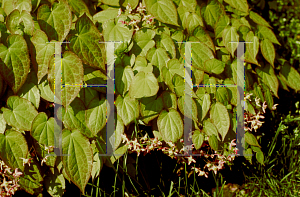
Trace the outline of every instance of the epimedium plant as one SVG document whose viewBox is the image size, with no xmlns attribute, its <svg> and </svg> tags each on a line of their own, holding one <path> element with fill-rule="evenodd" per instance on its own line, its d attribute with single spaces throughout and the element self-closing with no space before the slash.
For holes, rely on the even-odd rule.
<svg viewBox="0 0 300 197">
<path fill-rule="evenodd" d="M 162 150 L 182 150 L 183 129 L 185 85 L 184 76 L 185 46 L 183 41 L 197 42 L 192 44 L 192 84 L 236 84 L 238 76 L 244 75 L 237 68 L 237 45 L 230 41 L 247 41 L 245 54 L 245 91 L 256 98 L 256 105 L 246 96 L 245 109 L 248 114 L 246 122 L 254 125 L 245 128 L 245 141 L 246 153 L 255 152 L 257 160 L 263 164 L 263 155 L 258 142 L 260 135 L 255 132 L 261 125 L 258 112 L 262 108 L 258 101 L 263 102 L 263 110 L 275 108 L 273 96 L 277 96 L 278 88 L 299 90 L 299 73 L 285 60 L 276 56 L 274 44 L 280 45 L 270 25 L 257 13 L 250 9 L 246 0 L 210 0 L 206 1 L 184 0 L 127 0 L 123 1 L 109 0 L 31 0 L 2 0 L 0 12 L 1 41 L 0 48 L 0 91 L 1 99 L 6 105 L 1 108 L 0 119 L 0 158 L 12 170 L 19 169 L 22 173 L 18 183 L 22 189 L 31 194 L 40 195 L 44 185 L 51 196 L 61 196 L 64 192 L 66 179 L 78 186 L 83 194 L 90 178 L 97 178 L 104 164 L 111 167 L 118 157 L 100 157 L 98 153 L 105 154 L 106 144 L 106 112 L 108 107 L 105 87 L 82 87 L 77 84 L 106 84 L 107 56 L 104 42 L 113 41 L 123 41 L 115 44 L 115 128 L 114 138 L 109 138 L 116 153 L 121 154 L 132 148 L 128 140 L 122 139 L 125 134 L 130 138 L 140 136 L 133 129 L 137 123 L 152 126 L 153 133 L 163 146 Z M 191 137 L 194 149 L 199 151 L 208 145 L 211 151 L 227 156 L 231 150 L 236 133 L 236 124 L 237 88 L 220 86 L 218 87 L 193 87 L 192 92 L 192 109 L 193 133 Z M 54 95 L 55 77 L 55 42 L 69 42 L 62 45 L 62 84 L 73 84 L 78 86 L 63 86 L 61 94 L 62 107 L 57 110 L 63 115 L 56 120 L 53 116 Z M 55 148 L 55 129 L 59 129 L 59 122 L 62 122 L 62 153 L 70 156 L 48 156 Z M 220 166 L 206 166 L 211 170 L 221 169 L 224 162 L 220 160 Z M 206 174 L 198 168 L 194 168 L 201 176 Z M 194 162 L 193 157 L 188 157 L 188 163 Z"/>
</svg>

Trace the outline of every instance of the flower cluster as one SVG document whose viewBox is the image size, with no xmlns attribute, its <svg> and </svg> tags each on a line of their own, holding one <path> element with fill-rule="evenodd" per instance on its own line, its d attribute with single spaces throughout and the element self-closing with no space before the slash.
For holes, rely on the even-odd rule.
<svg viewBox="0 0 300 197">
<path fill-rule="evenodd" d="M 255 132 L 256 132 L 258 128 L 260 128 L 264 122 L 261 122 L 259 119 L 261 118 L 262 119 L 266 118 L 260 113 L 266 113 L 266 109 L 267 107 L 266 102 L 265 100 L 261 106 L 260 102 L 260 98 L 255 97 L 255 103 L 257 107 L 261 107 L 262 111 L 263 112 L 259 111 L 254 115 L 250 113 L 245 113 L 244 118 L 245 127 L 245 131 L 252 131 L 254 128 Z M 248 94 L 250 93 L 247 93 L 245 98 L 245 102 L 247 100 L 252 101 L 251 98 L 251 97 L 253 94 L 254 93 Z M 276 104 L 272 106 L 272 110 L 276 110 L 276 106 L 279 104 Z M 250 124 L 251 126 L 248 125 Z"/>
<path fill-rule="evenodd" d="M 137 31 L 141 28 L 139 27 L 141 26 L 145 26 L 145 24 L 148 24 L 152 25 L 154 21 L 153 22 L 154 17 L 150 15 L 147 15 L 146 12 L 145 6 L 142 5 L 142 3 L 140 3 L 136 10 L 133 10 L 130 4 L 128 2 L 128 5 L 126 7 L 125 14 L 129 17 L 125 20 L 118 21 L 127 26 L 134 26 L 134 30 Z M 118 16 L 119 18 L 122 14 L 122 9 L 120 8 L 118 12 Z M 144 21 L 146 23 L 144 24 L 143 24 Z M 143 23 L 140 25 L 139 24 L 139 23 Z"/>
<path fill-rule="evenodd" d="M 18 186 L 19 178 L 23 173 L 17 170 L 19 169 L 17 168 L 13 171 L 15 172 L 12 172 L 10 167 L 8 167 L 1 159 L 0 162 L 0 197 L 5 197 L 14 195 L 20 186 L 19 184 Z"/>
<path fill-rule="evenodd" d="M 197 164 L 195 159 L 192 155 L 179 157 L 175 155 L 179 154 L 183 154 L 188 147 L 183 147 L 179 150 L 175 144 L 171 142 L 166 142 L 166 146 L 163 147 L 163 143 L 156 138 L 148 138 L 147 134 L 143 137 L 139 139 L 139 142 L 136 138 L 133 140 L 129 140 L 126 135 L 122 134 L 123 143 L 126 143 L 128 147 L 129 153 L 137 153 L 138 157 L 142 151 L 144 155 L 155 149 L 160 150 L 165 154 L 173 158 L 177 159 L 177 162 L 183 164 L 187 163 L 189 166 L 193 163 Z M 200 176 L 208 177 L 208 172 L 205 172 L 205 170 L 211 171 L 212 169 L 216 175 L 217 171 L 223 169 L 225 163 L 228 164 L 234 160 L 236 152 L 237 152 L 237 148 L 233 148 L 236 144 L 233 139 L 229 145 L 229 153 L 232 153 L 226 156 L 218 154 L 215 150 L 214 154 L 210 154 L 206 153 L 202 150 L 194 150 L 194 145 L 192 144 L 189 148 L 193 154 L 199 154 L 207 160 L 207 164 L 203 167 L 202 171 L 200 167 L 191 167 L 191 172 L 189 173 L 189 177 L 194 171 Z M 177 172 L 178 176 L 180 173 L 184 168 L 180 167 Z M 183 139 L 181 139 L 179 143 L 183 143 Z M 204 145 L 208 146 L 208 143 L 204 143 Z"/>
</svg>

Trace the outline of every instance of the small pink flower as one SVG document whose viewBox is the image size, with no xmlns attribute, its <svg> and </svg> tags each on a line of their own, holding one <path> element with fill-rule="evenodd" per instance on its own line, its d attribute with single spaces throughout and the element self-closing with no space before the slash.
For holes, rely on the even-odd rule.
<svg viewBox="0 0 300 197">
<path fill-rule="evenodd" d="M 264 101 L 262 108 L 264 113 L 266 113 L 265 110 L 267 108 L 266 101 Z"/>
<path fill-rule="evenodd" d="M 18 171 L 18 168 L 16 168 L 14 172 L 13 177 L 16 178 L 20 177 L 23 173 Z"/>
<path fill-rule="evenodd" d="M 276 106 L 279 104 L 276 104 L 272 106 L 272 110 L 276 110 Z"/>
</svg>

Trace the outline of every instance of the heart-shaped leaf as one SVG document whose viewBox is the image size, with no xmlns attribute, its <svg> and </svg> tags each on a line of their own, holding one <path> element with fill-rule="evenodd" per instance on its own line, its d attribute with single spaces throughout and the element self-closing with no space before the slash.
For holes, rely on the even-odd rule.
<svg viewBox="0 0 300 197">
<path fill-rule="evenodd" d="M 152 120 L 158 116 L 162 110 L 163 108 L 163 102 L 162 97 L 158 97 L 158 98 L 149 102 L 147 102 L 149 99 L 149 97 L 148 97 L 141 99 L 141 114 L 143 118 L 143 121 L 147 124 Z"/>
<path fill-rule="evenodd" d="M 169 113 L 165 110 L 163 110 L 159 116 L 157 121 L 158 129 L 161 135 L 165 142 L 171 141 L 174 143 L 175 143 L 182 137 L 183 133 L 183 122 L 180 115 L 178 111 L 174 109 L 169 109 Z"/>
<path fill-rule="evenodd" d="M 7 47 L 1 43 L 0 46 L 0 73 L 4 79 L 12 89 L 15 95 L 25 82 L 30 68 L 30 62 L 28 50 L 26 41 L 25 40 L 21 35 L 11 35 L 8 37 L 7 44 L 8 42 L 8 47 Z"/>
<path fill-rule="evenodd" d="M 104 74 L 106 71 L 105 65 L 106 59 L 106 55 L 105 46 L 103 43 L 99 43 L 100 41 L 103 42 L 103 38 L 100 32 L 86 14 L 84 14 L 76 21 L 75 29 L 76 35 L 70 34 L 67 39 L 71 42 L 68 45 L 73 52 L 83 61 L 83 63 L 95 68 L 100 69 Z M 122 40 L 117 40 L 120 41 Z"/>
<path fill-rule="evenodd" d="M 18 34 L 23 36 L 24 33 L 31 36 L 33 35 L 34 27 L 34 22 L 29 12 L 28 12 L 24 10 L 21 12 L 18 10 L 16 9 L 10 13 L 6 20 L 6 23 L 7 27 L 12 34 Z"/>
<path fill-rule="evenodd" d="M 123 121 L 125 126 L 126 126 L 130 123 L 135 119 L 138 119 L 139 115 L 139 109 L 138 102 L 136 99 L 132 99 L 129 95 L 128 93 L 127 93 L 124 98 L 122 96 L 118 96 L 115 102 L 115 103 L 117 110 L 118 115 L 122 118 Z"/>
<path fill-rule="evenodd" d="M 199 150 L 197 149 L 201 148 L 202 145 L 204 141 L 204 137 L 203 132 L 202 134 L 199 130 L 195 130 L 192 137 L 192 140 L 196 150 Z"/>
<path fill-rule="evenodd" d="M 132 68 L 129 66 L 124 67 L 121 65 L 116 65 L 115 68 L 115 76 L 116 88 L 119 93 L 123 95 L 128 91 L 131 83 L 134 77 L 134 74 Z"/>
<path fill-rule="evenodd" d="M 83 70 L 83 66 L 79 57 L 72 52 L 68 51 L 65 51 L 61 60 L 61 65 L 62 65 L 61 69 L 62 75 L 61 80 L 62 80 L 61 84 L 64 86 L 61 89 L 61 95 L 62 105 L 66 107 L 67 106 L 72 102 L 79 93 L 81 88 L 80 86 L 73 86 L 71 85 L 79 84 L 83 84 L 84 73 Z M 49 69 L 48 80 L 50 84 L 50 88 L 54 91 L 54 83 L 56 76 L 60 73 L 55 73 L 54 59 L 51 59 L 50 63 L 49 64 Z"/>
<path fill-rule="evenodd" d="M 129 89 L 129 93 L 130 97 L 135 98 L 149 97 L 157 94 L 159 88 L 157 79 L 153 73 L 145 73 L 142 71 L 135 75 L 132 81 Z"/>
<path fill-rule="evenodd" d="M 84 136 L 77 130 L 72 130 L 64 129 L 62 133 L 62 153 L 70 155 L 62 158 L 63 164 L 67 174 L 75 185 L 79 187 L 82 193 L 85 193 L 85 188 L 91 176 L 92 167 L 93 163 L 93 152 L 90 144 L 88 139 Z"/>
<path fill-rule="evenodd" d="M 92 100 L 91 101 L 87 107 L 86 114 L 86 123 L 89 129 L 90 129 L 94 136 L 96 136 L 99 131 L 105 127 L 106 123 L 106 117 L 109 117 L 110 111 L 110 107 L 111 106 L 107 105 L 107 100 L 104 98 L 103 97 L 100 101 L 97 97 Z"/>
<path fill-rule="evenodd" d="M 155 17 L 158 20 L 164 23 L 168 23 L 169 24 L 178 26 L 178 24 L 177 19 L 178 21 L 176 8 L 175 6 L 171 0 L 145 0 L 146 8 L 148 12 L 149 13 Z"/>
<path fill-rule="evenodd" d="M 23 98 L 21 98 L 17 96 L 10 96 L 7 101 L 7 104 L 8 108 L 2 108 L 4 118 L 8 124 L 9 125 L 25 131 L 30 131 L 32 122 L 37 115 L 38 113 L 34 106 L 31 103 L 31 102 Z"/>
<path fill-rule="evenodd" d="M 239 42 L 239 35 L 238 35 L 236 27 L 231 26 L 228 26 L 228 27 L 224 29 L 222 39 L 223 37 L 223 42 L 227 50 L 231 53 L 232 57 L 234 57 L 234 53 L 236 50 L 238 46 L 238 43 L 230 43 L 233 42 Z"/>
<path fill-rule="evenodd" d="M 94 137 L 93 133 L 91 131 L 87 126 L 86 121 L 86 116 L 85 111 L 86 109 L 84 104 L 81 99 L 80 100 L 77 96 L 69 106 L 67 106 L 63 121 L 64 124 L 67 128 L 72 130 L 75 129 L 79 130 L 81 133 L 90 138 Z"/>
<path fill-rule="evenodd" d="M 5 134 L 0 134 L 0 146 L 1 150 L 0 155 L 1 159 L 10 167 L 14 170 L 16 168 L 17 168 L 23 172 L 24 172 L 23 160 L 20 158 L 27 158 L 28 154 L 28 147 L 27 142 L 24 136 L 19 132 L 12 130 L 7 130 L 6 129 Z"/>
<path fill-rule="evenodd" d="M 48 73 L 48 65 L 51 58 L 53 58 L 53 54 L 55 53 L 55 46 L 54 44 L 46 43 L 48 42 L 48 38 L 46 34 L 42 31 L 40 30 L 36 30 L 36 31 L 32 38 L 31 39 L 32 44 L 33 42 L 33 46 L 31 46 L 32 62 L 38 78 L 38 84 L 44 76 Z"/>
<path fill-rule="evenodd" d="M 135 54 L 136 56 L 140 55 L 142 56 L 146 56 L 147 52 L 152 48 L 155 46 L 155 42 L 153 39 L 155 35 L 155 31 L 151 29 L 145 28 L 143 28 L 135 33 L 134 36 L 134 42 L 135 40 L 133 47 L 131 51 L 131 53 Z"/>
<path fill-rule="evenodd" d="M 55 135 L 54 131 L 57 130 L 57 131 L 61 130 L 57 124 L 53 117 L 52 117 L 48 119 L 47 115 L 43 112 L 40 112 L 33 121 L 32 123 L 31 136 L 36 140 L 35 147 L 36 150 L 39 155 L 43 158 L 45 158 L 48 153 L 46 150 L 46 147 L 55 146 Z M 56 157 L 51 156 L 47 159 L 46 163 L 49 167 L 50 166 L 54 167 Z"/>
<path fill-rule="evenodd" d="M 51 40 L 56 40 L 60 42 L 64 41 L 69 32 L 71 28 L 72 20 L 72 14 L 69 5 L 64 1 L 59 1 L 59 3 L 53 3 L 51 8 L 46 4 L 41 5 L 38 10 L 37 17 L 40 28 L 46 33 L 50 41 Z"/>
<path fill-rule="evenodd" d="M 248 0 L 225 0 L 226 4 L 227 3 L 234 8 L 238 10 L 243 12 L 248 13 L 249 7 L 247 1 Z"/>
<path fill-rule="evenodd" d="M 218 102 L 216 102 L 212 107 L 210 113 L 210 119 L 211 119 L 213 124 L 215 125 L 222 137 L 222 141 L 224 141 L 225 137 L 229 130 L 230 125 L 230 121 L 227 109 L 226 108 L 222 103 Z"/>
</svg>

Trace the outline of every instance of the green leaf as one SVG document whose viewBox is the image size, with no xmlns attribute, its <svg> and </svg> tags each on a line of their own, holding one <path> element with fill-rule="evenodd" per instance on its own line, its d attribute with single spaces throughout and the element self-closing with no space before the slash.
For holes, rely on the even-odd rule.
<svg viewBox="0 0 300 197">
<path fill-rule="evenodd" d="M 52 7 L 51 8 L 46 4 L 41 5 L 38 10 L 37 17 L 40 27 L 47 35 L 50 41 L 51 40 L 56 40 L 60 42 L 64 41 L 69 32 L 71 28 L 72 20 L 72 14 L 70 9 L 68 5 L 65 1 L 59 1 L 59 3 L 53 3 Z"/>
<path fill-rule="evenodd" d="M 199 26 L 195 28 L 192 35 L 193 35 L 197 38 L 203 43 L 207 46 L 212 50 L 215 51 L 215 47 L 213 42 L 211 38 L 208 33 L 207 33 L 203 27 Z"/>
<path fill-rule="evenodd" d="M 229 130 L 230 125 L 230 121 L 227 109 L 226 108 L 222 103 L 218 102 L 216 102 L 212 107 L 210 113 L 210 119 L 211 119 L 213 124 L 215 125 L 222 137 L 222 141 L 224 141 L 225 137 Z"/>
<path fill-rule="evenodd" d="M 18 92 L 18 96 L 19 96 L 28 100 L 36 107 L 37 110 L 39 108 L 40 100 L 40 93 L 38 88 L 34 83 L 30 82 L 29 84 L 28 80 L 23 86 L 21 90 Z"/>
<path fill-rule="evenodd" d="M 47 81 L 47 76 L 44 76 L 41 81 L 38 85 L 38 89 L 39 87 L 41 97 L 47 101 L 52 102 L 54 102 L 54 94 L 51 90 L 50 87 L 48 79 Z"/>
<path fill-rule="evenodd" d="M 218 140 L 216 136 L 217 135 L 211 134 L 213 135 L 209 136 L 209 140 L 208 141 L 210 146 L 213 150 L 218 151 Z"/>
<path fill-rule="evenodd" d="M 38 113 L 33 105 L 27 100 L 23 98 L 21 98 L 17 96 L 10 96 L 7 101 L 7 104 L 8 108 L 2 108 L 3 114 L 3 116 L 5 120 L 8 124 L 9 125 L 25 131 L 30 131 L 32 122 Z"/>
<path fill-rule="evenodd" d="M 165 49 L 171 58 L 176 58 L 176 54 L 175 45 L 171 37 L 167 34 L 163 32 L 161 35 L 160 40 L 156 43 L 158 47 L 161 47 Z"/>
<path fill-rule="evenodd" d="M 295 68 L 292 67 L 286 63 L 281 67 L 280 74 L 281 77 L 289 87 L 297 91 L 300 90 L 300 75 Z"/>
<path fill-rule="evenodd" d="M 209 1 L 207 5 L 201 8 L 201 14 L 207 25 L 211 27 L 212 28 L 214 27 L 220 16 L 225 14 L 224 8 L 222 6 L 217 0 L 211 0 L 213 1 Z"/>
<path fill-rule="evenodd" d="M 124 98 L 122 96 L 118 96 L 115 102 L 115 103 L 117 110 L 118 115 L 119 115 L 124 123 L 125 126 L 129 125 L 134 119 L 138 119 L 139 115 L 139 112 L 138 101 L 135 99 L 130 98 L 128 93 L 127 93 Z"/>
<path fill-rule="evenodd" d="M 217 21 L 214 26 L 215 34 L 215 39 L 220 38 L 222 38 L 223 32 L 226 27 L 230 24 L 230 18 L 226 15 L 222 15 Z"/>
<path fill-rule="evenodd" d="M 263 152 L 259 151 L 261 152 L 257 152 L 256 154 L 256 158 L 259 163 L 263 165 L 264 165 L 264 156 Z"/>
<path fill-rule="evenodd" d="M 249 31 L 246 38 L 246 42 L 253 42 L 251 43 L 246 43 L 246 50 L 245 57 L 246 61 L 250 61 L 251 64 L 252 62 L 258 65 L 258 63 L 256 59 L 257 53 L 258 55 L 259 47 L 259 40 L 257 36 L 254 36 L 254 33 L 251 31 Z"/>
<path fill-rule="evenodd" d="M 244 150 L 245 157 L 250 163 L 251 165 L 252 163 L 252 149 L 250 148 L 249 147 L 246 151 Z"/>
<path fill-rule="evenodd" d="M 220 74 L 224 71 L 225 65 L 225 63 L 217 59 L 213 58 L 213 59 L 208 60 L 204 62 L 204 67 L 205 71 L 209 73 Z"/>
<path fill-rule="evenodd" d="M 190 12 L 194 12 L 196 8 L 197 4 L 196 0 L 181 0 L 179 4 L 179 6 L 183 6 L 186 10 Z"/>
<path fill-rule="evenodd" d="M 204 44 L 200 42 L 201 43 L 195 43 L 191 44 L 191 48 L 193 63 L 193 67 L 197 68 L 198 69 L 203 70 L 204 68 L 204 62 L 210 59 L 214 58 L 214 55 L 210 48 L 208 47 Z"/>
<path fill-rule="evenodd" d="M 145 0 L 146 8 L 148 13 L 155 17 L 156 19 L 164 23 L 165 23 L 178 26 L 178 24 L 177 20 L 178 20 L 176 8 L 172 1 L 170 0 Z"/>
<path fill-rule="evenodd" d="M 86 14 L 84 14 L 76 21 L 75 29 L 76 35 L 70 34 L 67 39 L 71 42 L 68 45 L 71 51 L 72 51 L 81 59 L 83 63 L 88 65 L 97 69 L 101 69 L 102 72 L 106 72 L 105 66 L 106 58 L 105 45 L 99 42 L 104 40 L 100 32 Z M 122 40 L 117 40 L 120 41 Z"/>
<path fill-rule="evenodd" d="M 43 77 L 47 74 L 48 70 L 48 65 L 51 58 L 53 58 L 53 54 L 55 53 L 55 47 L 54 43 L 50 44 L 51 43 L 46 43 L 48 42 L 48 38 L 46 34 L 42 31 L 40 30 L 36 30 L 36 31 L 31 39 L 31 41 L 33 44 L 30 49 L 32 55 L 31 56 L 32 62 L 35 70 L 37 74 L 38 82 L 39 83 Z"/>
<path fill-rule="evenodd" d="M 63 58 L 61 58 L 61 63 L 62 67 L 61 68 L 62 74 L 61 81 L 62 79 L 61 85 L 64 85 L 61 89 L 61 95 L 62 105 L 65 107 L 69 105 L 75 98 L 79 93 L 81 88 L 80 86 L 73 86 L 71 85 L 79 84 L 83 84 L 83 80 L 84 76 L 83 71 L 83 66 L 80 58 L 72 52 L 68 51 L 64 51 Z M 55 64 L 54 59 L 51 59 L 49 66 L 48 79 L 50 86 L 51 89 L 54 90 L 55 80 L 56 75 L 60 74 L 59 73 L 55 73 Z"/>
<path fill-rule="evenodd" d="M 12 130 L 7 130 L 6 129 L 5 134 L 0 134 L 0 146 L 1 150 L 0 155 L 1 158 L 4 162 L 6 164 L 13 169 L 17 168 L 21 171 L 24 172 L 23 160 L 20 158 L 27 158 L 28 154 L 28 146 L 25 137 L 19 132 Z"/>
<path fill-rule="evenodd" d="M 120 6 L 119 2 L 120 4 L 119 0 L 101 0 L 102 3 L 105 4 L 112 6 Z"/>
<path fill-rule="evenodd" d="M 31 36 L 33 35 L 34 27 L 34 23 L 30 13 L 24 10 L 22 12 L 18 12 L 20 11 L 16 9 L 10 13 L 6 20 L 6 25 L 9 31 L 13 34 L 18 34 L 23 36 L 24 33 Z"/>
<path fill-rule="evenodd" d="M 145 73 L 142 71 L 135 75 L 131 83 L 129 90 L 129 94 L 131 98 L 136 98 L 149 97 L 157 94 L 159 87 L 157 79 L 153 73 L 152 72 L 146 73 Z"/>
<path fill-rule="evenodd" d="M 189 15 L 186 20 L 186 29 L 187 29 L 189 34 L 193 34 L 192 33 L 197 26 L 201 26 L 204 27 L 203 19 L 198 15 L 196 13 L 193 13 L 189 14 Z"/>
<path fill-rule="evenodd" d="M 236 50 L 238 46 L 238 43 L 229 43 L 232 42 L 239 42 L 239 36 L 235 27 L 231 27 L 229 26 L 224 29 L 222 39 L 223 37 L 223 42 L 227 50 L 231 53 L 232 57 L 234 57 L 234 53 Z"/>
<path fill-rule="evenodd" d="M 256 13 L 252 11 L 250 11 L 249 15 L 250 19 L 251 19 L 256 23 L 260 25 L 262 25 L 272 28 L 266 20 L 257 13 Z"/>
<path fill-rule="evenodd" d="M 275 49 L 273 44 L 267 39 L 263 39 L 265 40 L 261 41 L 260 45 L 261 49 L 261 51 L 265 59 L 274 67 L 275 53 Z"/>
<path fill-rule="evenodd" d="M 166 110 L 164 110 L 162 111 L 159 116 L 157 122 L 158 128 L 161 135 L 165 142 L 171 141 L 174 143 L 176 142 L 182 137 L 183 133 L 183 122 L 180 115 L 178 111 L 174 109 L 170 109 L 168 113 Z"/>
<path fill-rule="evenodd" d="M 134 38 L 134 45 L 131 51 L 131 53 L 135 54 L 136 56 L 140 55 L 142 56 L 146 56 L 147 52 L 152 48 L 155 46 L 155 42 L 153 39 L 155 35 L 155 31 L 151 29 L 147 28 L 142 28 L 135 33 Z"/>
<path fill-rule="evenodd" d="M 84 67 L 84 81 L 88 84 L 107 84 L 107 76 L 101 72 L 102 71 L 96 69 L 89 66 L 83 65 Z M 99 92 L 106 93 L 106 87 L 91 87 L 94 89 Z M 116 66 L 115 69 L 117 68 Z"/>
<path fill-rule="evenodd" d="M 81 16 L 84 12 L 85 13 L 90 16 L 90 13 L 88 7 L 85 3 L 84 0 L 67 0 L 68 4 L 73 12 L 74 12 L 77 17 Z"/>
<path fill-rule="evenodd" d="M 134 77 L 134 74 L 132 69 L 131 66 L 128 66 L 124 67 L 121 65 L 116 65 L 115 68 L 115 83 L 116 89 L 120 94 L 125 95 L 126 92 L 129 91 L 129 88 L 132 81 Z"/>
<path fill-rule="evenodd" d="M 103 33 L 104 41 L 121 41 L 124 43 L 116 43 L 115 46 L 115 50 L 118 50 L 123 51 L 127 49 L 130 42 L 132 38 L 133 32 L 133 28 L 130 29 L 123 24 L 122 24 L 120 20 L 114 19 L 116 20 L 110 20 L 106 21 L 103 25 Z"/>
<path fill-rule="evenodd" d="M 196 122 L 198 122 L 198 115 L 197 106 L 194 100 L 191 97 L 191 103 L 187 103 L 185 100 L 185 96 L 182 96 L 178 98 L 178 107 L 181 113 L 189 118 L 193 119 Z M 191 110 L 189 107 L 189 111 L 191 112 L 186 112 L 185 114 L 185 105 L 187 105 L 191 106 Z M 192 111 L 192 115 L 191 113 Z"/>
<path fill-rule="evenodd" d="M 277 39 L 276 36 L 271 29 L 265 26 L 259 25 L 257 25 L 258 33 L 262 38 L 270 40 L 271 42 L 277 44 L 281 46 L 281 45 Z"/>
<path fill-rule="evenodd" d="M 162 110 L 163 108 L 163 102 L 162 97 L 158 97 L 157 99 L 153 100 L 154 99 L 149 99 L 149 97 L 146 97 L 141 99 L 141 107 L 140 105 L 141 111 L 141 115 L 143 118 L 142 120 L 147 124 L 152 120 L 158 116 Z M 150 100 L 152 101 L 149 101 Z"/>
<path fill-rule="evenodd" d="M 267 105 L 270 110 L 272 110 L 272 108 L 274 104 L 274 102 L 273 97 L 269 88 L 263 83 L 260 84 L 262 85 L 264 92 L 264 97 Z"/>
<path fill-rule="evenodd" d="M 4 133 L 6 129 L 6 122 L 3 116 L 3 114 L 4 113 L 0 112 L 0 134 L 4 134 Z"/>
<path fill-rule="evenodd" d="M 148 61 L 150 61 L 152 64 L 153 65 L 158 67 L 160 72 L 162 70 L 163 66 L 165 66 L 168 60 L 170 59 L 167 54 L 166 50 L 162 48 L 158 48 L 158 49 L 153 48 L 149 50 L 146 57 Z"/>
<path fill-rule="evenodd" d="M 16 94 L 25 82 L 30 68 L 30 62 L 28 50 L 27 45 L 25 40 L 22 36 L 18 35 L 11 35 L 8 37 L 7 44 L 8 42 L 8 47 L 7 47 L 1 43 L 0 46 L 0 73 L 4 79 L 12 89 L 14 93 L 15 94 Z"/>
<path fill-rule="evenodd" d="M 55 147 L 55 130 L 59 131 L 61 129 L 57 124 L 54 118 L 52 117 L 48 119 L 48 117 L 45 112 L 40 112 L 35 118 L 32 123 L 31 131 L 30 133 L 34 140 L 35 140 L 35 144 L 34 145 L 37 152 L 40 157 L 45 158 L 48 153 L 49 152 L 45 151 L 45 146 L 49 147 L 51 146 Z M 49 166 L 54 166 L 56 157 L 51 156 L 47 159 L 46 164 Z"/>
<path fill-rule="evenodd" d="M 196 99 L 196 102 L 200 104 L 200 106 L 198 110 L 201 110 L 199 111 L 198 111 L 199 119 L 202 121 L 205 117 L 206 116 L 208 111 L 209 111 L 211 103 L 210 99 L 210 95 L 208 94 L 204 94 L 204 96 L 202 98 L 198 99 Z"/>
<path fill-rule="evenodd" d="M 223 0 L 227 3 L 234 8 L 238 10 L 243 12 L 248 13 L 249 7 L 247 1 L 248 0 Z"/>
<path fill-rule="evenodd" d="M 211 85 L 217 84 L 216 78 L 214 77 L 208 77 L 208 76 L 206 73 L 204 76 L 203 84 L 209 85 L 213 84 Z M 216 92 L 216 87 L 212 86 L 213 87 L 205 87 L 205 88 L 207 92 L 207 93 L 212 94 L 210 93 L 215 94 Z"/>
<path fill-rule="evenodd" d="M 64 193 L 64 189 L 66 188 L 65 183 L 65 179 L 63 175 L 64 174 L 59 173 L 59 172 L 55 167 L 54 172 L 55 173 L 50 172 L 45 178 L 45 179 L 44 183 L 48 193 L 53 197 L 61 197 Z"/>
<path fill-rule="evenodd" d="M 77 97 L 72 101 L 72 103 L 66 107 L 66 111 L 64 115 L 63 122 L 66 127 L 67 128 L 72 130 L 77 129 L 83 134 L 90 138 L 94 137 L 94 132 L 93 132 L 87 127 L 86 120 L 86 113 L 85 111 L 86 109 L 82 100 Z"/>
<path fill-rule="evenodd" d="M 24 175 L 20 177 L 20 179 L 18 183 L 21 187 L 21 189 L 23 189 L 28 193 L 32 195 L 37 196 L 42 193 L 43 187 L 43 178 L 41 174 L 41 172 L 36 162 L 31 162 L 30 166 L 25 164 Z"/>
<path fill-rule="evenodd" d="M 255 110 L 251 103 L 247 100 L 245 103 L 245 108 L 244 109 L 249 112 L 253 115 L 257 114 L 255 112 Z"/>
<path fill-rule="evenodd" d="M 208 134 L 209 138 L 210 136 L 214 135 L 219 139 L 218 131 L 214 124 L 213 124 L 209 118 L 203 121 L 203 130 L 207 136 Z"/>
<path fill-rule="evenodd" d="M 98 21 L 96 22 L 102 23 L 106 22 L 108 20 L 116 18 L 118 15 L 118 13 L 119 9 L 111 8 L 107 8 L 109 9 L 106 9 L 97 13 L 93 16 L 93 20 Z"/>
<path fill-rule="evenodd" d="M 259 67 L 256 68 L 257 75 L 261 78 L 264 83 L 269 87 L 277 98 L 278 98 L 278 91 L 279 85 L 278 80 L 274 71 L 274 70 L 270 64 L 266 64 L 263 68 Z"/>
<path fill-rule="evenodd" d="M 133 68 L 133 71 L 141 72 L 142 71 L 146 73 L 151 72 L 153 72 L 153 67 L 151 63 L 147 63 L 147 61 L 145 57 L 143 56 L 139 56 L 141 55 L 137 56 L 136 61 L 135 59 L 135 64 Z"/>
<path fill-rule="evenodd" d="M 92 178 L 92 181 L 94 181 L 100 174 L 101 169 L 103 168 L 104 160 L 102 156 L 99 156 L 99 153 L 96 148 L 94 144 L 91 144 L 93 151 L 94 156 L 93 157 L 93 166 L 91 174 Z"/>
<path fill-rule="evenodd" d="M 106 117 L 109 117 L 110 111 L 110 107 L 111 106 L 107 105 L 107 100 L 104 98 L 101 99 L 101 100 L 97 97 L 95 97 L 89 104 L 85 113 L 85 121 L 88 128 L 90 129 L 94 136 L 96 136 L 98 133 L 100 131 L 105 127 L 106 123 Z"/>
<path fill-rule="evenodd" d="M 216 96 L 216 100 L 219 102 L 225 104 L 223 105 L 228 105 L 229 97 L 229 95 L 226 87 L 217 87 Z"/>
<path fill-rule="evenodd" d="M 30 12 L 32 11 L 32 5 L 30 0 L 2 0 L 2 9 L 3 7 L 5 11 L 8 16 L 12 11 L 16 9 L 20 11 L 21 13 L 24 10 Z"/>
<path fill-rule="evenodd" d="M 97 97 L 98 99 L 99 97 L 99 95 L 97 91 L 91 88 L 82 88 L 79 93 L 78 98 L 80 98 L 84 103 L 86 107 L 88 106 L 91 101 L 92 100 Z"/>
<path fill-rule="evenodd" d="M 173 109 L 177 110 L 177 98 L 175 94 L 171 92 L 167 91 L 165 91 L 162 93 L 162 97 L 164 108 L 167 109 L 173 108 Z"/>
<path fill-rule="evenodd" d="M 125 130 L 124 124 L 120 116 L 119 117 L 116 113 L 114 114 L 115 118 L 115 130 L 112 136 L 110 136 L 109 141 L 112 146 L 114 151 L 118 150 L 117 149 L 120 145 L 122 141 L 121 133 L 122 134 L 124 134 L 124 130 Z"/>
<path fill-rule="evenodd" d="M 184 68 L 183 63 L 182 65 L 178 59 L 172 59 L 167 62 L 167 65 L 162 68 L 162 74 L 164 81 L 169 88 L 173 91 L 174 91 L 174 87 L 173 82 L 172 80 L 175 74 L 177 74 L 182 77 L 184 77 Z"/>
<path fill-rule="evenodd" d="M 204 137 L 203 132 L 202 134 L 199 130 L 195 130 L 192 136 L 192 141 L 194 145 L 196 150 L 200 149 L 204 141 Z"/>
<path fill-rule="evenodd" d="M 64 129 L 62 133 L 62 150 L 63 154 L 70 154 L 62 158 L 63 164 L 66 171 L 71 180 L 75 185 L 79 187 L 82 193 L 85 193 L 85 188 L 91 176 L 92 167 L 93 161 L 93 152 L 90 144 L 88 139 L 81 134 L 78 130 L 72 130 L 72 133 L 69 129 Z"/>
<path fill-rule="evenodd" d="M 259 145 L 257 140 L 255 136 L 251 133 L 247 131 L 245 134 L 245 141 L 249 144 L 253 146 L 261 147 L 259 146 L 261 145 Z"/>
</svg>

